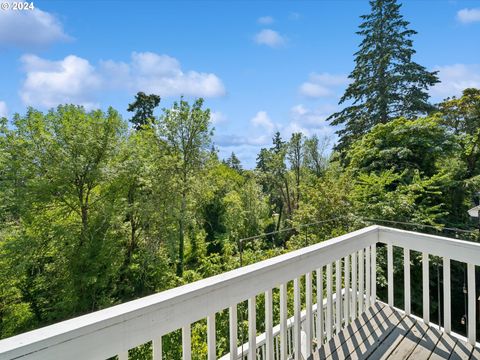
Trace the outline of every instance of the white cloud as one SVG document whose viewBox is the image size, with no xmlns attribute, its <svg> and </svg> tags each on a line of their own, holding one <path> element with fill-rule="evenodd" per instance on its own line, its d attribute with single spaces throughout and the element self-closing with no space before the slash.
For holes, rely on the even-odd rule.
<svg viewBox="0 0 480 360">
<path fill-rule="evenodd" d="M 301 104 L 293 106 L 290 110 L 290 116 L 291 120 L 289 124 L 284 128 L 283 132 L 286 134 L 290 134 L 294 132 L 302 132 L 304 135 L 309 136 L 315 134 L 323 136 L 333 137 L 335 129 L 326 121 L 327 117 L 338 109 L 336 106 L 328 104 L 323 105 L 315 109 L 308 108 Z"/>
<path fill-rule="evenodd" d="M 71 103 L 83 105 L 88 108 L 97 107 L 99 90 L 116 90 L 125 91 L 131 94 L 140 91 L 157 94 L 163 97 L 182 95 L 209 97 L 225 95 L 225 89 L 222 82 L 215 74 L 192 71 L 184 72 L 181 68 L 179 61 L 173 57 L 146 52 L 144 53 L 133 53 L 129 63 L 108 60 L 101 62 L 100 66 L 94 67 L 88 60 L 72 55 L 67 56 L 63 60 L 55 61 L 44 59 L 34 55 L 26 55 L 21 58 L 26 76 L 20 92 L 20 96 L 26 105 L 49 107 L 53 107 L 63 103 Z"/>
<path fill-rule="evenodd" d="M 480 8 L 474 8 L 470 9 L 466 8 L 462 9 L 457 12 L 457 18 L 460 22 L 465 23 L 480 22 Z"/>
<path fill-rule="evenodd" d="M 26 73 L 26 77 L 20 92 L 20 96 L 25 104 L 33 106 L 53 107 L 63 103 L 70 103 L 82 105 L 88 108 L 98 106 L 94 101 L 94 95 L 100 88 L 102 81 L 100 77 L 91 64 L 86 60 L 76 56 L 70 55 L 59 61 L 53 61 L 42 59 L 34 55 L 26 55 L 21 58 Z"/>
<path fill-rule="evenodd" d="M 45 46 L 58 41 L 65 41 L 71 38 L 64 32 L 62 24 L 54 15 L 36 8 L 34 10 L 22 11 L 0 11 L 0 47 L 13 47 L 28 48 Z"/>
<path fill-rule="evenodd" d="M 331 96 L 332 94 L 331 90 L 330 90 L 326 87 L 322 85 L 310 82 L 305 82 L 300 86 L 299 90 L 301 94 L 307 97 L 311 97 L 313 98 Z"/>
<path fill-rule="evenodd" d="M 270 145 L 273 133 L 281 128 L 281 126 L 272 120 L 266 111 L 258 111 L 253 118 L 250 119 L 250 127 L 244 132 L 249 135 L 237 134 L 222 134 L 214 136 L 216 144 L 224 148 L 247 146 L 251 146 L 256 147 Z"/>
<path fill-rule="evenodd" d="M 254 40 L 257 44 L 261 45 L 265 45 L 274 48 L 280 47 L 286 44 L 286 38 L 275 31 L 270 29 L 264 29 L 255 35 Z"/>
<path fill-rule="evenodd" d="M 335 95 L 335 91 L 337 87 L 346 85 L 350 79 L 345 75 L 338 75 L 326 73 L 316 74 L 318 73 L 313 73 L 309 75 L 309 80 L 300 85 L 299 90 L 300 94 L 307 97 L 313 98 L 326 97 Z"/>
<path fill-rule="evenodd" d="M 430 91 L 431 95 L 440 99 L 453 96 L 459 96 L 464 89 L 472 87 L 480 88 L 480 64 L 453 64 L 455 65 L 438 66 L 433 69 L 439 71 L 438 75 L 441 82 L 432 87 Z"/>
<path fill-rule="evenodd" d="M 211 111 L 210 117 L 211 123 L 214 125 L 228 121 L 227 120 L 227 118 L 225 114 L 219 111 L 213 111 L 212 113 Z"/>
<path fill-rule="evenodd" d="M 0 101 L 0 118 L 3 117 L 7 117 L 8 113 L 8 108 L 5 102 L 4 101 Z"/>
<path fill-rule="evenodd" d="M 259 111 L 250 121 L 252 125 L 256 128 L 260 128 L 267 132 L 269 134 L 273 133 L 274 129 L 275 129 L 275 125 L 268 115 L 266 111 Z"/>
<path fill-rule="evenodd" d="M 184 72 L 181 68 L 179 61 L 172 57 L 149 52 L 138 53 L 134 52 L 131 57 L 131 63 L 117 62 L 111 60 L 102 62 L 102 69 L 111 81 L 111 86 L 125 88 L 133 92 L 141 91 L 158 94 L 164 97 L 182 95 L 192 96 L 213 97 L 221 96 L 225 94 L 225 89 L 221 80 L 214 73 L 202 73 L 194 71 Z"/>
<path fill-rule="evenodd" d="M 223 134 L 221 135 L 215 135 L 215 143 L 220 146 L 224 148 L 234 148 L 246 146 L 253 147 L 265 146 L 271 143 L 271 135 L 246 136 L 235 134 Z M 236 150 L 233 151 L 237 152 Z"/>
<path fill-rule="evenodd" d="M 260 25 L 261 24 L 265 25 L 272 24 L 274 21 L 273 17 L 269 16 L 263 16 L 259 18 L 258 17 L 257 21 Z"/>
</svg>

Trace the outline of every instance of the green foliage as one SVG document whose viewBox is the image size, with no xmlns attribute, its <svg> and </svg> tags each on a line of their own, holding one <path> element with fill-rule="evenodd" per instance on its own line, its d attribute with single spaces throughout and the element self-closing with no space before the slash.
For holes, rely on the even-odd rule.
<svg viewBox="0 0 480 360">
<path fill-rule="evenodd" d="M 357 33 L 363 38 L 359 49 L 355 54 L 355 67 L 349 77 L 352 81 L 341 98 L 339 104 L 352 102 L 349 106 L 329 117 L 333 125 L 345 124 L 345 127 L 338 131 L 340 139 L 336 149 L 343 151 L 377 124 L 386 123 L 395 118 L 403 116 L 410 119 L 434 109 L 428 102 L 428 88 L 439 81 L 435 72 L 429 72 L 422 66 L 416 63 L 411 59 L 415 52 L 411 38 L 416 32 L 408 28 L 409 22 L 405 21 L 400 13 L 400 4 L 395 0 L 370 0 L 371 12 L 361 17 L 363 21 Z"/>
<path fill-rule="evenodd" d="M 154 94 L 148 95 L 142 92 L 138 92 L 135 97 L 135 101 L 128 106 L 127 111 L 134 112 L 134 114 L 130 121 L 134 125 L 135 130 L 139 130 L 145 127 L 153 125 L 155 122 L 153 111 L 159 105 L 161 100 L 159 96 Z"/>
<path fill-rule="evenodd" d="M 260 150 L 256 170 L 242 169 L 235 155 L 222 162 L 211 149 L 210 115 L 200 99 L 191 104 L 182 99 L 149 126 L 141 126 L 142 131 L 128 131 L 128 127 L 115 110 L 89 112 L 81 107 L 66 105 L 45 113 L 30 108 L 25 116 L 16 115 L 10 125 L 5 119 L 0 122 L 0 250 L 0 337 L 6 337 L 41 326 L 211 276 L 345 233 L 365 225 L 367 219 L 413 222 L 441 227 L 453 223 L 468 228 L 465 211 L 478 184 L 478 166 L 469 167 L 469 161 L 477 156 L 477 90 L 468 90 L 461 99 L 446 99 L 434 116 L 416 119 L 400 118 L 375 126 L 344 153 L 349 165 L 344 167 L 335 153 L 329 159 L 324 155 L 327 141 L 294 133 L 287 143 L 276 133 L 271 148 Z M 196 359 L 206 357 L 206 321 L 202 320 L 192 325 L 192 343 Z M 217 356 L 228 353 L 228 311 L 217 312 Z M 181 359 L 181 332 L 175 331 L 162 337 L 164 358 Z M 247 339 L 247 307 L 243 302 L 239 307 L 239 341 Z M 412 271 L 413 309 L 418 311 L 420 302 L 420 273 Z M 384 296 L 384 250 L 378 249 L 378 294 Z M 151 359 L 151 342 L 129 351 L 133 359 Z M 264 326 L 264 296 L 257 296 L 257 328 L 260 333 Z M 262 236 L 240 243 L 241 239 L 288 228 L 279 234 Z M 398 267 L 395 277 L 401 277 L 401 256 L 395 256 Z M 419 254 L 412 254 L 413 269 L 419 264 Z M 279 314 L 276 305 L 273 318 L 278 322 Z M 274 303 L 278 304 L 278 293 L 273 293 Z M 396 291 L 396 300 L 403 295 Z"/>
<path fill-rule="evenodd" d="M 171 109 L 164 109 L 164 115 L 160 118 L 159 125 L 159 131 L 161 138 L 165 143 L 167 152 L 171 157 L 170 166 L 170 173 L 177 185 L 178 190 L 181 196 L 180 211 L 178 217 L 179 224 L 177 274 L 182 277 L 184 266 L 185 230 L 187 215 L 187 203 L 191 187 L 191 180 L 194 174 L 200 171 L 203 163 L 206 161 L 211 140 L 212 132 L 209 127 L 210 123 L 210 109 L 203 110 L 203 99 L 198 99 L 191 105 L 186 101 L 181 98 L 179 102 L 174 102 Z"/>
<path fill-rule="evenodd" d="M 415 120 L 397 119 L 385 124 L 377 125 L 366 135 L 354 144 L 346 156 L 350 163 L 349 167 L 356 180 L 352 196 L 352 200 L 356 207 L 355 213 L 371 218 L 436 224 L 444 214 L 443 209 L 443 196 L 454 180 L 454 176 L 444 165 L 445 161 L 450 161 L 456 152 L 455 137 L 440 125 L 440 119 L 436 117 L 428 117 Z"/>
</svg>

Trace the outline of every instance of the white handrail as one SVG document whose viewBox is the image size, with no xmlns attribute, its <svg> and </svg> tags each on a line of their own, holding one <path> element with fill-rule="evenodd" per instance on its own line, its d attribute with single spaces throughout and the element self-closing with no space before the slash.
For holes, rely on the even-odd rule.
<svg viewBox="0 0 480 360">
<path fill-rule="evenodd" d="M 237 358 L 242 360 L 242 356 L 245 357 L 248 353 L 248 348 L 249 344 L 247 342 L 237 348 Z M 266 336 L 264 332 L 256 337 L 256 348 L 258 349 L 266 344 Z M 275 338 L 280 336 L 280 323 L 279 325 L 274 326 L 272 330 L 273 336 Z M 294 324 L 294 316 L 287 319 L 287 329 L 293 328 Z M 302 324 L 306 318 L 306 309 L 301 311 L 301 317 L 300 317 Z M 222 356 L 219 360 L 230 360 L 230 353 L 225 354 L 227 355 Z M 317 309 L 317 303 L 312 305 L 312 313 L 315 313 Z M 322 305 L 324 309 L 326 309 L 327 299 L 325 298 Z M 341 292 L 343 297 L 345 297 L 345 289 L 343 288 Z M 333 299 L 335 302 L 336 294 L 333 294 Z"/>
<path fill-rule="evenodd" d="M 257 295 L 352 254 L 378 243 L 383 243 L 450 259 L 469 264 L 469 275 L 473 272 L 473 266 L 480 265 L 480 244 L 389 228 L 375 225 L 317 244 L 238 269 L 183 286 L 39 329 L 0 341 L 0 359 L 50 359 L 67 354 L 69 359 L 104 359 L 120 353 L 125 353 L 132 348 L 214 314 Z M 469 288 L 474 288 L 474 279 L 469 279 Z M 376 279 L 373 274 L 366 279 Z M 475 334 L 469 334 L 470 342 Z M 361 272 L 359 282 L 365 275 Z"/>
<path fill-rule="evenodd" d="M 69 359 L 105 359 L 175 330 L 192 323 L 247 299 L 291 279 L 377 242 L 378 238 L 378 226 L 371 226 L 366 228 L 314 245 L 186 285 L 52 325 L 9 338 L 0 341 L 0 359 L 53 359 L 59 354 L 69 354 Z"/>
<path fill-rule="evenodd" d="M 379 232 L 379 242 L 413 250 L 413 251 L 424 252 L 435 256 L 446 257 L 459 262 L 468 263 L 480 266 L 480 243 L 453 239 L 434 235 L 426 234 L 380 226 L 378 226 Z"/>
</svg>

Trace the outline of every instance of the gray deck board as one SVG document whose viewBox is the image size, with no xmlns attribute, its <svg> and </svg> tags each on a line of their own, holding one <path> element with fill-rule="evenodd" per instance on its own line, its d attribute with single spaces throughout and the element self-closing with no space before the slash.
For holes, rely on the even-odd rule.
<svg viewBox="0 0 480 360">
<path fill-rule="evenodd" d="M 442 335 L 440 331 L 434 328 L 430 327 L 424 334 L 424 335 L 411 354 L 409 358 L 413 360 L 417 359 L 420 360 L 424 359 L 428 359 L 431 355 Z"/>
<path fill-rule="evenodd" d="M 455 360 L 480 359 L 480 350 L 454 337 L 443 333 L 437 328 L 426 325 L 421 321 L 397 311 L 383 303 L 377 302 L 314 353 L 308 360 L 361 360 L 365 359 L 372 360 L 385 360 L 390 359 L 407 360 L 433 360 L 450 359 Z"/>
<path fill-rule="evenodd" d="M 457 340 L 448 335 L 444 333 L 439 340 L 431 355 L 430 359 L 435 360 L 448 359 L 453 352 L 454 349 L 456 345 Z"/>
<path fill-rule="evenodd" d="M 331 357 L 332 353 L 335 353 L 337 348 L 341 347 L 350 337 L 364 327 L 371 321 L 371 319 L 376 317 L 380 311 L 386 312 L 389 315 L 393 313 L 392 309 L 390 309 L 382 304 L 378 303 L 368 309 L 363 313 L 356 319 L 345 328 L 339 335 L 335 336 L 331 339 L 315 354 L 318 356 L 313 359 L 325 359 Z"/>
</svg>

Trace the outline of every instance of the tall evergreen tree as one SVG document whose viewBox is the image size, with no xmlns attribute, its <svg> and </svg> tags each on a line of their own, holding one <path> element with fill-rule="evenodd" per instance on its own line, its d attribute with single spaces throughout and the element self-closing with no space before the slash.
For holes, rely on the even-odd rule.
<svg viewBox="0 0 480 360">
<path fill-rule="evenodd" d="M 235 154 L 236 153 L 232 152 L 230 157 L 225 161 L 226 165 L 235 170 L 238 172 L 242 172 L 243 169 L 242 168 L 241 162 Z"/>
<path fill-rule="evenodd" d="M 160 96 L 153 94 L 147 95 L 143 92 L 138 92 L 135 97 L 135 101 L 128 106 L 127 111 L 135 113 L 130 121 L 134 125 L 135 130 L 139 130 L 145 125 L 150 125 L 154 123 L 154 117 L 153 113 L 154 109 L 158 106 L 161 100 Z"/>
<path fill-rule="evenodd" d="M 411 38 L 417 32 L 408 28 L 409 22 L 404 20 L 400 12 L 401 5 L 395 0 L 370 0 L 371 14 L 361 16 L 363 21 L 357 34 L 363 37 L 359 50 L 355 54 L 355 68 L 348 77 L 352 80 L 338 104 L 348 103 L 349 105 L 339 112 L 332 114 L 329 118 L 331 125 L 339 125 L 344 124 L 344 128 L 337 132 L 340 137 L 339 144 L 335 147 L 341 151 L 348 147 L 354 141 L 370 130 L 375 124 L 386 123 L 395 118 L 402 116 L 411 118 L 430 111 L 432 107 L 428 102 L 428 88 L 439 81 L 436 72 L 430 72 L 412 60 L 414 54 L 413 43 Z"/>
</svg>

